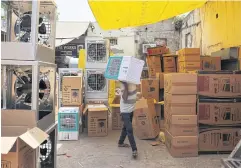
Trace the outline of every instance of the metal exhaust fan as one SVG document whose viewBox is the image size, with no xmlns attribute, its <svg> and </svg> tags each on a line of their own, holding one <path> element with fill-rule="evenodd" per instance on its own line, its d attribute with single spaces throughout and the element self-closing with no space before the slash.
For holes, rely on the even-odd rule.
<svg viewBox="0 0 241 168">
<path fill-rule="evenodd" d="M 92 62 L 104 62 L 106 61 L 107 53 L 107 49 L 105 41 L 104 40 L 102 41 L 88 41 L 87 46 L 87 61 Z"/>
<path fill-rule="evenodd" d="M 23 103 L 24 105 L 31 106 L 32 96 L 32 75 L 31 71 L 28 70 L 24 71 L 21 72 L 21 70 L 15 71 L 17 70 L 13 70 L 13 73 L 16 77 L 15 83 L 14 84 L 16 99 L 15 103 L 16 105 L 21 104 Z M 48 79 L 47 74 L 40 74 L 39 87 L 39 105 L 41 101 L 42 102 L 46 102 L 48 99 L 50 92 L 50 83 Z"/>
<path fill-rule="evenodd" d="M 15 11 L 14 13 L 18 16 L 18 18 L 15 23 L 14 27 L 14 31 L 16 38 L 17 41 L 26 42 L 30 42 L 31 34 L 31 19 L 32 13 L 31 11 L 21 14 Z M 51 31 L 51 25 L 47 17 L 40 14 L 39 20 L 38 31 L 38 40 L 39 44 L 43 44 L 48 45 L 48 41 Z"/>
<path fill-rule="evenodd" d="M 50 139 L 49 138 L 43 142 L 40 146 L 40 161 L 42 162 L 46 160 L 50 155 L 52 148 L 52 144 Z"/>
<path fill-rule="evenodd" d="M 105 91 L 106 85 L 106 80 L 103 73 L 99 73 L 94 71 L 88 71 L 87 74 L 88 72 L 87 77 L 87 86 L 88 84 L 87 91 L 90 92 L 101 92 Z"/>
</svg>

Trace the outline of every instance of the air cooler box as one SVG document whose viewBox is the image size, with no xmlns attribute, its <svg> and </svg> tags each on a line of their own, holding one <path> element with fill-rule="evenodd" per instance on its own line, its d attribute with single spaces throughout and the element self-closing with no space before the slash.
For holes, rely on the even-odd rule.
<svg viewBox="0 0 241 168">
<path fill-rule="evenodd" d="M 105 73 L 105 77 L 108 79 L 114 80 L 118 80 L 130 83 L 136 84 L 140 84 L 140 80 L 144 64 L 144 61 L 131 56 L 112 56 L 114 57 L 110 57 L 107 65 Z"/>
</svg>

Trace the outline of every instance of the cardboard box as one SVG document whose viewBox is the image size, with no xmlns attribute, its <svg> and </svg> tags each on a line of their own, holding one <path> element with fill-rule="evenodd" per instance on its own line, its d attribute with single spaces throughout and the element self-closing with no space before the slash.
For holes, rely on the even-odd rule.
<svg viewBox="0 0 241 168">
<path fill-rule="evenodd" d="M 111 105 L 110 103 L 110 106 L 112 114 L 112 130 L 118 130 L 122 129 L 123 125 L 123 123 L 120 113 L 120 97 L 118 96 L 116 96 L 112 103 Z"/>
<path fill-rule="evenodd" d="M 176 60 L 177 56 L 176 55 L 166 54 L 164 55 L 163 56 L 163 67 L 162 65 L 163 69 L 163 72 L 169 73 L 173 72 L 177 72 L 177 67 Z"/>
<path fill-rule="evenodd" d="M 241 99 L 199 99 L 198 102 L 198 123 L 201 125 L 229 125 L 238 126 L 236 125 L 241 125 Z"/>
<path fill-rule="evenodd" d="M 117 80 L 135 84 L 140 84 L 140 80 L 144 64 L 145 64 L 143 60 L 138 59 L 132 56 L 112 56 L 114 57 L 109 57 L 108 60 L 107 66 L 105 72 L 105 78 L 112 80 Z"/>
<path fill-rule="evenodd" d="M 183 62 L 200 62 L 200 54 L 192 54 L 190 55 L 179 55 L 177 61 L 178 63 Z"/>
<path fill-rule="evenodd" d="M 196 95 L 179 95 L 165 94 L 164 108 L 165 114 L 163 115 L 196 115 Z"/>
<path fill-rule="evenodd" d="M 30 110 L 1 110 L 2 123 L 1 124 L 1 167 L 17 168 L 18 167 L 29 167 L 33 168 L 36 167 L 36 150 L 41 144 L 43 142 L 48 138 L 48 134 L 36 127 L 35 117 L 36 117 L 34 112 Z"/>
<path fill-rule="evenodd" d="M 121 130 L 123 126 L 123 122 L 120 114 L 120 107 L 112 107 L 112 129 L 115 130 Z"/>
<path fill-rule="evenodd" d="M 168 48 L 164 46 L 157 46 L 159 47 L 155 47 L 147 48 L 147 54 L 150 55 L 157 55 L 161 56 L 162 54 L 166 54 L 170 53 L 170 52 L 169 48 Z"/>
<path fill-rule="evenodd" d="M 159 79 L 159 88 L 162 89 L 164 88 L 164 73 L 156 73 L 156 78 Z"/>
<path fill-rule="evenodd" d="M 241 97 L 241 75 L 239 74 L 234 74 L 234 72 L 232 71 L 200 71 L 198 75 L 198 94 L 202 96 L 210 97 L 223 98 L 228 98 Z"/>
<path fill-rule="evenodd" d="M 80 121 L 80 108 L 78 107 L 61 107 L 59 108 L 58 117 L 58 140 L 77 140 L 79 139 L 79 135 L 80 129 L 79 131 Z"/>
<path fill-rule="evenodd" d="M 198 134 L 197 119 L 197 115 L 169 115 L 165 117 L 165 127 L 168 132 L 173 136 L 197 136 Z"/>
<path fill-rule="evenodd" d="M 200 69 L 200 62 L 179 62 L 179 70 L 178 68 L 179 72 L 184 73 L 191 71 L 201 70 Z"/>
<path fill-rule="evenodd" d="M 178 52 L 178 55 L 184 56 L 193 55 L 199 55 L 200 57 L 200 48 L 182 48 L 184 49 L 180 49 Z"/>
<path fill-rule="evenodd" d="M 185 94 L 183 95 L 197 94 L 197 74 L 179 73 L 170 73 L 164 75 L 164 85 L 165 93 L 176 94 Z"/>
<path fill-rule="evenodd" d="M 147 56 L 146 60 L 148 68 L 148 74 L 150 78 L 154 78 L 156 77 L 156 73 L 160 73 L 161 71 L 161 62 L 160 57 L 156 56 Z"/>
<path fill-rule="evenodd" d="M 136 104 L 136 108 L 134 113 L 135 127 L 135 132 L 138 138 L 141 139 L 151 139 L 156 138 L 159 133 L 160 129 L 159 128 L 159 120 L 156 113 L 153 99 L 140 99 Z"/>
<path fill-rule="evenodd" d="M 200 129 L 199 132 L 199 151 L 202 152 L 217 152 L 232 151 L 240 140 L 241 138 L 241 128 L 237 128 L 233 127 L 234 128 L 226 127 L 212 127 L 214 128 Z"/>
<path fill-rule="evenodd" d="M 201 70 L 217 70 L 217 71 L 221 70 L 221 57 L 214 57 L 202 56 L 201 59 Z"/>
<path fill-rule="evenodd" d="M 88 106 L 87 104 L 84 113 L 84 115 L 87 115 L 88 135 L 90 137 L 96 137 L 107 136 L 108 134 L 107 120 L 108 118 L 108 109 L 105 105 L 101 104 L 90 105 L 90 103 Z"/>
<path fill-rule="evenodd" d="M 159 99 L 159 80 L 157 79 L 142 79 L 141 82 L 141 90 L 142 96 L 146 99 L 155 99 L 158 103 Z"/>
<path fill-rule="evenodd" d="M 82 104 L 83 102 L 83 89 L 82 91 L 83 85 L 83 80 L 81 76 L 65 76 L 63 77 L 62 86 L 62 102 L 63 106 L 78 106 Z"/>
<path fill-rule="evenodd" d="M 168 131 L 165 131 L 165 143 L 168 150 L 171 155 L 171 156 L 176 157 L 197 157 L 198 155 L 198 136 L 176 136 L 176 137 L 171 135 Z"/>
</svg>

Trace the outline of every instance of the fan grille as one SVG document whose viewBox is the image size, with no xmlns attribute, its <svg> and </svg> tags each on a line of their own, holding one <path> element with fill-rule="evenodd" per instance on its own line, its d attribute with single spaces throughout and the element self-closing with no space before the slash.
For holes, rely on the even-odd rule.
<svg viewBox="0 0 241 168">
<path fill-rule="evenodd" d="M 87 89 L 88 87 L 87 91 L 91 92 L 98 91 L 96 92 L 101 92 L 105 91 L 106 85 L 106 80 L 103 73 L 97 73 L 99 72 L 94 73 L 90 72 L 87 75 L 87 85 L 88 85 Z"/>
<path fill-rule="evenodd" d="M 90 62 L 106 62 L 106 58 L 107 52 L 106 46 L 104 42 L 100 43 L 87 43 L 87 61 Z"/>
</svg>

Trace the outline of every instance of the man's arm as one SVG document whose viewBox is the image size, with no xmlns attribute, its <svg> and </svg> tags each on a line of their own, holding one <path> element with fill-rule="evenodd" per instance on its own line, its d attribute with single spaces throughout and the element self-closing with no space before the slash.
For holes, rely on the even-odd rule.
<svg viewBox="0 0 241 168">
<path fill-rule="evenodd" d="M 124 86 L 124 90 L 122 94 L 122 97 L 124 101 L 127 101 L 128 97 L 128 86 L 126 82 L 122 82 L 122 83 Z"/>
</svg>

